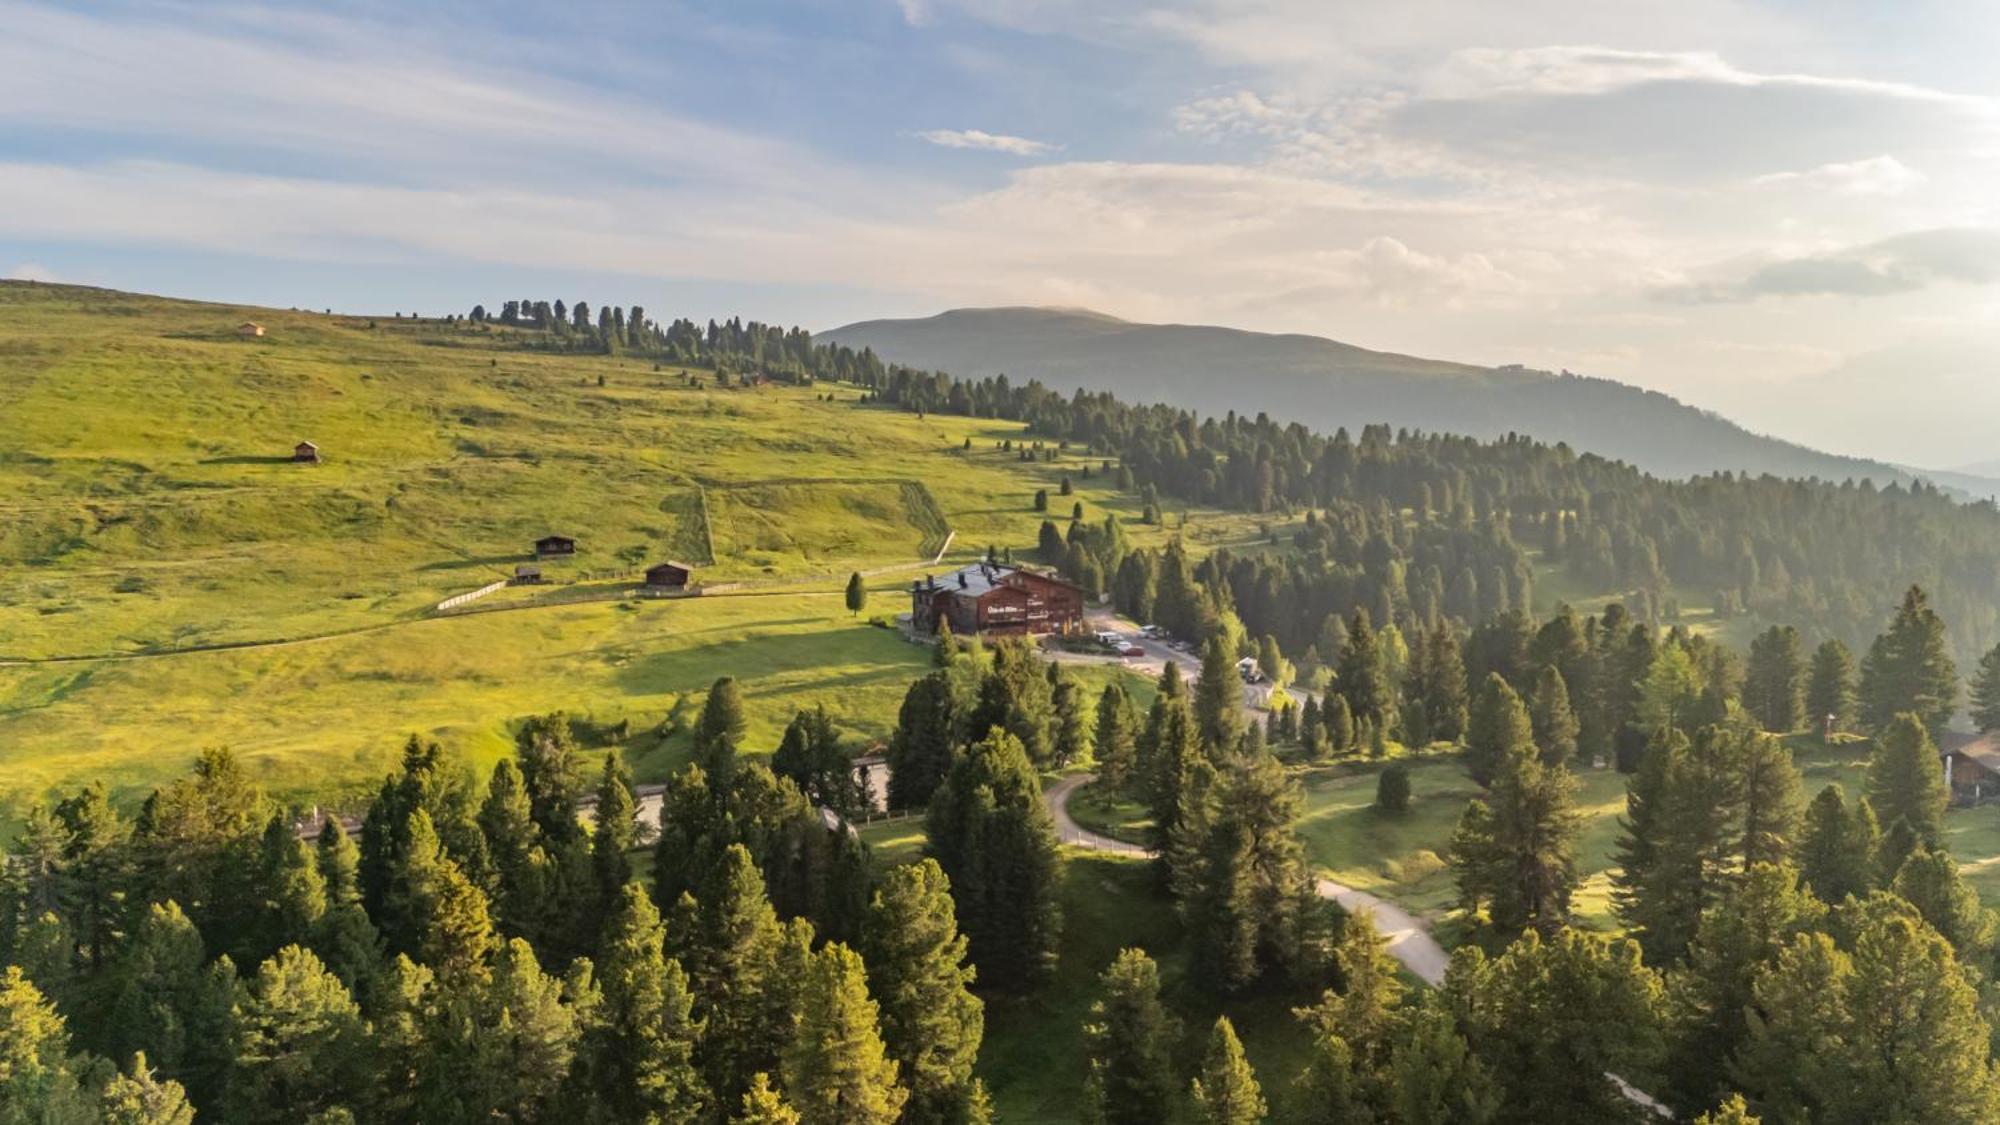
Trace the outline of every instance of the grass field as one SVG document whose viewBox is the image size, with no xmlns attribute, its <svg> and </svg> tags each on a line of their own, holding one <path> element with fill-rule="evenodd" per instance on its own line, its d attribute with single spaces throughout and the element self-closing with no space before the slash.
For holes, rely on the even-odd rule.
<svg viewBox="0 0 2000 1125">
<path fill-rule="evenodd" d="M 238 750 L 275 792 L 291 800 L 340 803 L 371 783 L 410 732 L 438 738 L 478 766 L 509 744 L 511 721 L 558 708 L 649 731 L 681 701 L 724 673 L 746 682 L 753 749 L 769 748 L 794 709 L 823 701 L 855 740 L 882 738 L 925 654 L 865 622 L 907 609 L 906 584 L 951 540 L 945 567 L 998 547 L 1031 550 L 1041 519 L 1031 497 L 1069 476 L 1089 518 L 1118 515 L 1134 543 L 1163 543 L 1168 531 L 1138 522 L 1138 503 L 1081 451 L 1026 463 L 999 443 L 1023 435 L 1017 423 L 911 415 L 861 404 L 853 387 L 696 388 L 681 372 L 626 357 L 553 355 L 514 349 L 505 330 L 209 305 L 69 287 L 0 282 L 0 832 L 32 801 L 102 776 L 129 803 L 211 745 Z M 550 585 L 505 589 L 446 619 L 431 613 L 438 600 L 507 577 L 546 533 L 575 536 L 577 556 L 541 562 Z M 635 571 L 665 557 L 697 564 L 696 580 L 732 596 L 633 602 Z M 1197 550 L 1259 542 L 1262 520 L 1200 510 L 1171 516 Z M 678 751 L 643 732 L 626 745 L 642 778 L 662 774 Z M 849 570 L 870 571 L 871 604 L 859 620 L 843 610 L 839 593 Z M 322 447 L 321 465 L 292 464 L 291 444 L 307 437 Z M 267 327 L 260 340 L 234 336 L 244 318 Z"/>
</svg>

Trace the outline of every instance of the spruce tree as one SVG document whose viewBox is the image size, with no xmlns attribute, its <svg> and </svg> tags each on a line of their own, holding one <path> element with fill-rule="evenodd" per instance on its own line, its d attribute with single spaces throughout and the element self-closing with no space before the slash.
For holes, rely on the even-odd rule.
<svg viewBox="0 0 2000 1125">
<path fill-rule="evenodd" d="M 1105 1125 L 1155 1125 L 1170 1118 L 1176 1091 L 1172 1054 L 1180 1033 L 1178 1023 L 1161 1002 L 1158 967 L 1142 950 L 1124 948 L 1099 978 L 1098 997 L 1093 1001 L 1084 1034 L 1088 1072 L 1085 1119 Z"/>
<path fill-rule="evenodd" d="M 2000 917 L 1982 905 L 1976 891 L 1966 882 L 1949 851 L 1920 846 L 1905 861 L 1890 885 L 1893 892 L 1914 906 L 1927 923 L 1949 942 L 1961 959 L 1969 965 L 1984 967 L 1991 964 Z"/>
<path fill-rule="evenodd" d="M 760 1073 L 754 1076 L 751 1086 L 742 1098 L 740 1108 L 729 1120 L 732 1125 L 799 1125 L 801 1117 L 771 1085 L 768 1074 Z"/>
<path fill-rule="evenodd" d="M 1724 728 L 1707 727 L 1691 741 L 1676 734 L 1654 750 L 1629 788 L 1625 839 L 1620 843 L 1622 865 L 1612 880 L 1619 917 L 1644 947 L 1648 963 L 1665 964 L 1681 959 L 1703 914 L 1720 896 L 1734 870 L 1744 837 L 1744 746 L 1747 738 Z"/>
<path fill-rule="evenodd" d="M 1895 717 L 1879 732 L 1869 763 L 1867 780 L 1869 801 L 1884 827 L 1892 830 L 1898 821 L 1906 822 L 1918 841 L 1934 848 L 1942 842 L 1944 815 L 1948 799 L 1938 753 L 1930 734 L 1917 714 L 1906 712 Z M 1893 876 L 1893 871 L 1884 871 L 1884 878 Z"/>
<path fill-rule="evenodd" d="M 502 932 L 535 940 L 544 940 L 553 863 L 542 845 L 541 833 L 532 816 L 529 798 L 518 766 L 511 759 L 503 759 L 495 765 L 478 819 L 494 871 L 493 904 L 496 923 Z"/>
<path fill-rule="evenodd" d="M 868 591 L 862 576 L 859 572 L 854 572 L 850 576 L 845 589 L 845 604 L 850 613 L 857 616 L 866 606 L 868 599 Z"/>
<path fill-rule="evenodd" d="M 1564 767 L 1543 767 L 1526 735 L 1524 714 L 1512 747 L 1501 761 L 1486 798 L 1471 800 L 1451 840 L 1451 853 L 1463 904 L 1472 909 L 1484 903 L 1495 926 L 1510 934 L 1529 926 L 1550 933 L 1567 922 L 1570 895 L 1576 885 L 1575 848 L 1581 820 L 1575 809 L 1576 780 Z"/>
<path fill-rule="evenodd" d="M 1367 609 L 1357 609 L 1348 626 L 1348 636 L 1338 658 L 1335 685 L 1356 721 L 1367 721 L 1380 726 L 1393 719 L 1395 692 L 1383 665 L 1381 649 Z"/>
<path fill-rule="evenodd" d="M 870 990 L 881 1006 L 882 1036 L 911 1096 L 901 1119 L 911 1125 L 948 1125 L 961 1119 L 973 1095 L 972 1071 L 983 1035 L 983 1003 L 968 990 L 976 974 L 966 963 L 967 941 L 958 931 L 947 879 L 935 861 L 928 859 L 889 870 L 876 892 L 863 928 L 861 952 L 867 967 Z"/>
<path fill-rule="evenodd" d="M 128 1071 L 115 1075 L 104 1088 L 101 1099 L 102 1125 L 193 1125 L 196 1113 L 180 1083 L 161 1078 L 150 1068 L 145 1052 L 137 1052 Z"/>
<path fill-rule="evenodd" d="M 1062 664 L 1052 662 L 1048 665 L 1053 713 L 1053 729 L 1052 762 L 1058 769 L 1084 762 L 1091 757 L 1092 750 L 1091 727 L 1086 715 L 1085 688 Z"/>
<path fill-rule="evenodd" d="M 783 1058 L 783 1086 L 804 1121 L 829 1125 L 895 1125 L 910 1092 L 899 1083 L 899 1065 L 888 1056 L 879 1032 L 878 1005 L 870 998 L 862 958 L 843 944 L 829 943 L 813 956 L 801 985 L 796 1026 Z"/>
<path fill-rule="evenodd" d="M 1039 780 L 1017 738 L 997 730 L 961 755 L 931 803 L 926 824 L 929 851 L 948 876 L 960 923 L 983 981 L 993 987 L 1019 990 L 1033 985 L 1053 969 L 1061 923 L 1055 888 L 1059 872 L 1054 827 L 1043 801 Z"/>
<path fill-rule="evenodd" d="M 1940 734 L 1956 710 L 1959 688 L 1956 668 L 1949 654 L 1943 621 L 1929 606 L 1928 597 L 1920 587 L 1911 586 L 1888 630 L 1875 639 L 1862 663 L 1859 693 L 1862 721 L 1877 734 L 1891 726 L 1902 713 L 1914 713 L 1934 738 Z"/>
<path fill-rule="evenodd" d="M 791 997 L 790 984 L 776 974 L 784 933 L 766 894 L 765 883 L 746 847 L 730 843 L 705 873 L 695 899 L 682 898 L 668 936 L 669 951 L 685 968 L 694 999 L 693 1014 L 704 1030 L 694 1058 L 717 1104 L 734 1104 L 747 1089 L 754 1073 L 772 1070 L 789 1035 L 783 1010 Z"/>
<path fill-rule="evenodd" d="M 1220 1016 L 1211 1031 L 1199 1075 L 1191 1083 L 1191 1095 L 1200 1121 L 1205 1125 L 1257 1125 L 1265 1119 L 1268 1109 L 1258 1082 L 1227 1016 Z"/>
<path fill-rule="evenodd" d="M 1337 755 L 1347 753 L 1355 748 L 1357 740 L 1353 717 L 1345 697 L 1338 694 L 1328 694 L 1324 708 L 1326 745 L 1329 753 Z"/>
<path fill-rule="evenodd" d="M 1303 802 L 1299 787 L 1269 753 L 1239 756 L 1224 769 L 1214 787 L 1212 808 L 1198 840 L 1182 840 L 1176 850 L 1189 857 L 1174 866 L 1175 887 L 1192 939 L 1196 964 L 1204 978 L 1226 992 L 1246 988 L 1271 971 L 1291 971 L 1299 966 L 1309 910 L 1318 908 L 1302 844 L 1293 830 Z"/>
<path fill-rule="evenodd" d="M 1158 689 L 1144 729 L 1135 744 L 1138 780 L 1153 823 L 1149 841 L 1154 851 L 1164 853 L 1174 843 L 1178 830 L 1184 778 L 1196 762 L 1205 762 L 1188 693 L 1179 676 L 1177 664 L 1168 661 L 1159 680 Z"/>
</svg>

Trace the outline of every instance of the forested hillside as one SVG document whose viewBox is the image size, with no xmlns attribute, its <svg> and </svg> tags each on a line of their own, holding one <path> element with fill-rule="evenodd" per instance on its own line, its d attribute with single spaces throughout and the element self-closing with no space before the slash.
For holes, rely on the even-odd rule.
<svg viewBox="0 0 2000 1125">
<path fill-rule="evenodd" d="M 995 308 L 955 310 L 924 319 L 867 321 L 816 334 L 818 341 L 871 350 L 890 362 L 975 377 L 1007 375 L 1018 381 L 1035 380 L 1063 391 L 1108 392 L 1132 402 L 1165 402 L 1206 415 L 1263 414 L 1325 430 L 1376 424 L 1493 438 L 1516 432 L 1628 462 L 1663 476 L 1683 477 L 1723 470 L 1830 479 L 1871 478 L 1879 485 L 1913 479 L 1905 470 L 1859 458 L 1832 455 L 1746 430 L 1728 420 L 1656 392 L 1604 379 L 1523 369 L 1454 363 L 1374 351 L 1313 336 L 1264 334 L 1209 326 L 1139 324 L 1078 309 Z"/>
</svg>

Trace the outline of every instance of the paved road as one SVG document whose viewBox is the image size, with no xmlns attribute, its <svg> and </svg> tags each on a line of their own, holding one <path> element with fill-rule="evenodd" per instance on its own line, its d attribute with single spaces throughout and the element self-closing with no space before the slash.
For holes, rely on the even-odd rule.
<svg viewBox="0 0 2000 1125">
<path fill-rule="evenodd" d="M 1386 941 L 1391 955 L 1427 984 L 1436 985 L 1444 980 L 1449 958 L 1421 921 L 1406 911 L 1371 894 L 1324 879 L 1315 882 L 1320 897 L 1333 900 L 1350 913 L 1369 913 Z M 1076 789 L 1093 779 L 1093 775 L 1080 774 L 1066 777 L 1047 790 L 1044 797 L 1056 825 L 1059 838 L 1065 844 L 1117 854 L 1142 856 L 1150 854 L 1145 848 L 1091 832 L 1075 822 L 1067 810 L 1068 801 Z"/>
</svg>

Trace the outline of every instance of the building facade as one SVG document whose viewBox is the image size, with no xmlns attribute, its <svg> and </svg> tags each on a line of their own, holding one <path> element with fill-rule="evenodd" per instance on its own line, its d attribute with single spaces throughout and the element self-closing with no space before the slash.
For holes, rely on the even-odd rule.
<svg viewBox="0 0 2000 1125">
<path fill-rule="evenodd" d="M 1026 635 L 1075 632 L 1083 627 L 1084 594 L 1080 587 L 1051 575 L 994 563 L 978 563 L 941 577 L 931 576 L 912 584 L 912 625 L 919 634 L 933 634 L 946 622 L 955 634 Z"/>
</svg>

